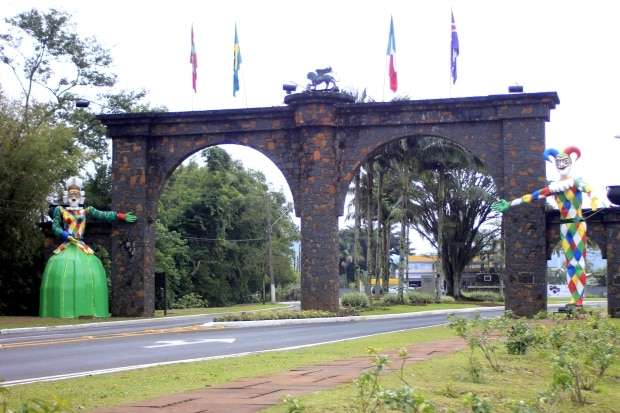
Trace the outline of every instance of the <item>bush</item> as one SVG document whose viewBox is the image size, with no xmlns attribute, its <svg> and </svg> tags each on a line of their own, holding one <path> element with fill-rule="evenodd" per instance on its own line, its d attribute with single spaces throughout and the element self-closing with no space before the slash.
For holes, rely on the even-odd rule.
<svg viewBox="0 0 620 413">
<path fill-rule="evenodd" d="M 530 326 L 530 325 L 522 320 L 517 320 L 509 329 L 506 343 L 507 353 L 515 355 L 524 355 L 530 347 L 539 341 L 535 331 Z"/>
<path fill-rule="evenodd" d="M 301 301 L 301 288 L 299 284 L 290 284 L 285 287 L 276 289 L 276 297 L 277 301 Z"/>
<path fill-rule="evenodd" d="M 455 303 L 456 300 L 451 296 L 444 295 L 440 297 L 440 303 Z"/>
<path fill-rule="evenodd" d="M 279 310 L 277 311 L 243 312 L 236 314 L 227 314 L 214 318 L 214 321 L 218 322 L 227 321 L 250 321 L 269 320 L 292 319 L 335 317 L 338 315 L 331 312 L 319 310 L 306 310 L 302 311 L 284 310 Z"/>
<path fill-rule="evenodd" d="M 194 308 L 203 308 L 208 306 L 208 301 L 195 293 L 190 293 L 185 295 L 176 301 L 171 307 L 175 309 Z"/>
<path fill-rule="evenodd" d="M 341 298 L 341 303 L 343 307 L 362 308 L 369 308 L 370 304 L 368 297 L 366 294 L 358 292 L 352 292 L 344 294 Z"/>
<path fill-rule="evenodd" d="M 470 292 L 462 292 L 462 296 L 467 300 L 484 302 L 504 302 L 504 298 L 501 294 L 493 292 L 481 291 L 474 291 Z"/>
<path fill-rule="evenodd" d="M 429 293 L 420 292 L 416 291 L 412 291 L 407 293 L 407 302 L 412 305 L 424 305 L 434 303 L 434 296 Z"/>
<path fill-rule="evenodd" d="M 397 294 L 388 294 L 383 297 L 382 302 L 383 305 L 388 306 L 394 305 L 405 304 L 404 303 Z M 403 298 L 406 300 L 405 296 Z"/>
</svg>

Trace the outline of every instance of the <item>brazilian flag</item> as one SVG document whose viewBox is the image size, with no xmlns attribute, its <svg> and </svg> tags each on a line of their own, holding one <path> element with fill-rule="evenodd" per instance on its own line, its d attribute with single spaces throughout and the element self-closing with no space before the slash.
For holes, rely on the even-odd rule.
<svg viewBox="0 0 620 413">
<path fill-rule="evenodd" d="M 237 32 L 237 27 L 235 22 L 234 46 L 233 69 L 233 96 L 236 96 L 236 93 L 240 90 L 239 81 L 239 73 L 240 65 L 242 61 L 239 44 Z"/>
</svg>

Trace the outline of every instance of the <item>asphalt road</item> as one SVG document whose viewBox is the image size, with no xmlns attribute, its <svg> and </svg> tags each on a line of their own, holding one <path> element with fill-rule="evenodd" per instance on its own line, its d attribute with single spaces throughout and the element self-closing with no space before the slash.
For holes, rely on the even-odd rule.
<svg viewBox="0 0 620 413">
<path fill-rule="evenodd" d="M 97 328 L 96 334 L 89 334 L 92 330 L 55 331 L 48 334 L 40 332 L 34 337 L 30 334 L 10 337 L 3 335 L 0 342 L 0 376 L 5 380 L 4 385 L 8 385 L 58 379 L 144 367 L 144 366 L 222 357 L 265 351 L 294 348 L 394 331 L 444 324 L 448 315 L 419 314 L 411 317 L 360 321 L 318 323 L 246 328 L 206 328 L 194 322 L 189 325 L 142 329 L 114 326 Z M 500 315 L 501 310 L 487 311 L 484 316 Z"/>
<path fill-rule="evenodd" d="M 65 328 L 50 328 L 46 330 L 14 330 L 0 334 L 0 378 L 4 380 L 3 385 L 12 385 L 121 371 L 157 365 L 235 356 L 258 352 L 289 349 L 357 338 L 376 334 L 445 324 L 450 310 L 443 313 L 419 313 L 389 318 L 340 322 L 327 322 L 244 328 L 232 327 L 205 327 L 214 315 L 131 321 Z M 484 317 L 493 317 L 501 314 L 503 309 L 469 309 L 460 315 L 471 316 L 480 311 Z M 549 304 L 549 310 L 560 306 Z M 600 306 L 606 303 L 591 303 Z"/>
</svg>

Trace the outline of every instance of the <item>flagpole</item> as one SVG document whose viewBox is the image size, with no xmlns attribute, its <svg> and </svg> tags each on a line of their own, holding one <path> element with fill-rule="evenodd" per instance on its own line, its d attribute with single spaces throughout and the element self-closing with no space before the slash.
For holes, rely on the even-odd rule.
<svg viewBox="0 0 620 413">
<path fill-rule="evenodd" d="M 248 107 L 248 95 L 247 90 L 246 81 L 244 73 L 242 73 L 242 81 L 244 88 L 244 92 L 245 104 L 246 110 Z M 246 66 L 247 69 L 247 62 L 244 62 Z"/>
<path fill-rule="evenodd" d="M 383 80 L 382 97 L 382 101 L 386 102 L 385 101 L 385 86 L 387 74 L 387 61 L 385 58 L 384 67 L 384 76 Z"/>
</svg>

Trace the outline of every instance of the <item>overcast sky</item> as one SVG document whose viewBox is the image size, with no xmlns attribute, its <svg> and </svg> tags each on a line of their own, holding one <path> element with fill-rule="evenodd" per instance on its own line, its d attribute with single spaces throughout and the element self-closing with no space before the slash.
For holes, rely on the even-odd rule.
<svg viewBox="0 0 620 413">
<path fill-rule="evenodd" d="M 546 130 L 547 146 L 560 149 L 573 144 L 582 150 L 582 158 L 573 170 L 575 176 L 581 176 L 594 187 L 596 194 L 605 199 L 605 186 L 620 183 L 620 175 L 617 158 L 620 154 L 620 118 L 618 100 L 620 93 L 620 65 L 618 17 L 620 13 L 620 2 L 612 1 L 469 0 L 465 1 L 303 1 L 175 1 L 3 0 L 0 5 L 0 16 L 9 17 L 27 9 L 56 7 L 72 14 L 80 34 L 95 36 L 112 53 L 120 87 L 130 89 L 147 88 L 151 104 L 165 106 L 172 111 L 275 106 L 283 104 L 282 82 L 293 81 L 305 87 L 307 71 L 331 65 L 341 88 L 363 90 L 376 100 L 391 100 L 394 96 L 386 86 L 387 65 L 386 56 L 390 14 L 394 17 L 396 48 L 395 60 L 399 83 L 397 94 L 417 99 L 475 96 L 506 93 L 509 85 L 521 84 L 527 92 L 557 91 L 561 103 L 552 113 Z M 256 153 L 237 149 L 233 153 L 249 167 L 263 171 L 275 188 L 287 188 L 282 176 L 270 162 Z M 449 67 L 451 7 L 454 13 L 460 44 L 457 83 L 451 87 Z M 232 51 L 235 21 L 237 25 L 242 57 L 240 94 L 232 98 Z M 194 94 L 191 87 L 190 28 L 193 22 L 198 60 L 198 92 Z M 12 75 L 4 69 L 0 71 L 2 86 L 11 91 Z M 548 169 L 548 178 L 555 178 L 554 169 Z"/>
</svg>

